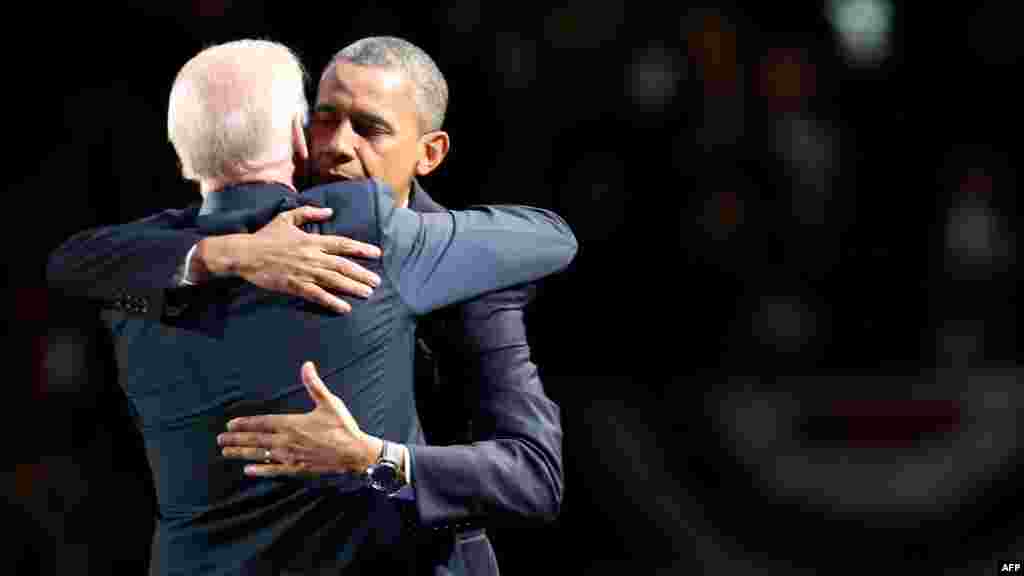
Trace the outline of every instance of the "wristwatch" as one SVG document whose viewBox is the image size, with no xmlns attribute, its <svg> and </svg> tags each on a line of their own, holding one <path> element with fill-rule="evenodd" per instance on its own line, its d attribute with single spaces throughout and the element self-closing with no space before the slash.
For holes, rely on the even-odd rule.
<svg viewBox="0 0 1024 576">
<path fill-rule="evenodd" d="M 400 446 L 383 440 L 381 452 L 376 463 L 368 467 L 366 471 L 367 480 L 370 487 L 389 496 L 393 496 L 405 486 L 405 478 L 400 469 L 403 454 Z"/>
</svg>

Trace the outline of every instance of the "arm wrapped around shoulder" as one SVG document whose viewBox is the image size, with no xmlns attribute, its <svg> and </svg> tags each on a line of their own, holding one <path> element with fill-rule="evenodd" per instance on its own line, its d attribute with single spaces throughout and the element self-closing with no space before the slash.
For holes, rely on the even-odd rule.
<svg viewBox="0 0 1024 576">
<path fill-rule="evenodd" d="M 404 209 L 394 209 L 384 223 L 386 269 L 398 271 L 396 282 L 403 299 L 419 314 L 492 291 L 537 280 L 565 269 L 575 257 L 578 247 L 577 240 L 566 222 L 551 211 L 527 206 L 494 205 L 476 206 L 466 210 L 423 214 Z"/>
<path fill-rule="evenodd" d="M 570 227 L 560 216 L 549 210 L 521 205 L 472 206 L 468 210 L 454 212 L 459 233 L 470 233 L 498 236 L 503 245 L 511 250 L 504 254 L 508 265 L 517 265 L 530 268 L 522 274 L 537 274 L 536 278 L 531 278 L 501 286 L 501 288 L 534 280 L 565 269 L 573 261 L 578 249 L 578 242 Z"/>
</svg>

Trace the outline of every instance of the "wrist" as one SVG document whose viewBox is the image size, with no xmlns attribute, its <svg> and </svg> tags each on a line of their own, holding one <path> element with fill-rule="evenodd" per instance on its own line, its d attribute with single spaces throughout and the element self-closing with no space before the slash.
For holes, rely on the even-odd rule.
<svg viewBox="0 0 1024 576">
<path fill-rule="evenodd" d="M 369 486 L 375 490 L 384 493 L 389 497 L 397 496 L 403 489 L 410 484 L 410 477 L 406 470 L 406 462 L 409 457 L 407 447 L 402 444 L 379 440 L 381 446 L 381 450 L 374 463 L 366 469 L 366 478 Z M 376 448 L 377 441 L 369 445 L 371 449 Z"/>
<path fill-rule="evenodd" d="M 406 484 L 411 484 L 411 473 L 410 452 L 408 446 L 400 444 L 402 455 L 399 466 L 399 473 Z"/>
<path fill-rule="evenodd" d="M 382 454 L 383 446 L 383 440 L 371 435 L 366 435 L 364 439 L 362 454 L 364 459 L 360 464 L 360 471 L 364 471 L 372 465 L 376 463 Z"/>
<path fill-rule="evenodd" d="M 238 249 L 235 235 L 226 235 L 224 236 L 213 236 L 205 238 L 198 243 L 190 265 L 188 281 L 195 283 L 200 283 L 216 277 L 233 275 L 238 266 Z"/>
</svg>

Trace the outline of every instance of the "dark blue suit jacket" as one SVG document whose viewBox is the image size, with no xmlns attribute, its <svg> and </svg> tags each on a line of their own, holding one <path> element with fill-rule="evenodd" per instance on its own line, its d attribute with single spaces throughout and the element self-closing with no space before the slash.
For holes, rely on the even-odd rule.
<svg viewBox="0 0 1024 576">
<path fill-rule="evenodd" d="M 487 471 L 488 460 L 457 452 L 446 454 L 422 445 L 411 387 L 414 318 L 434 308 L 490 290 L 535 279 L 568 265 L 576 245 L 563 221 L 544 211 L 512 207 L 428 216 L 394 208 L 389 192 L 371 185 L 352 183 L 312 189 L 301 198 L 335 208 L 336 220 L 309 226 L 322 233 L 336 233 L 382 246 L 383 260 L 364 263 L 385 279 L 368 302 L 355 301 L 351 316 L 339 317 L 293 298 L 269 293 L 239 281 L 222 281 L 195 293 L 184 309 L 159 302 L 168 284 L 167 267 L 146 273 L 140 264 L 126 285 L 137 290 L 100 293 L 116 308 L 139 313 L 109 318 L 118 346 L 122 383 L 138 413 L 157 483 L 161 516 L 155 565 L 193 573 L 203 567 L 234 574 L 243 566 L 256 569 L 342 566 L 351 562 L 364 567 L 383 558 L 410 560 L 393 548 L 403 542 L 397 528 L 397 506 L 391 501 L 360 491 L 354 478 L 336 478 L 330 484 L 291 480 L 245 479 L 238 464 L 220 459 L 213 438 L 231 416 L 254 413 L 304 411 L 311 407 L 296 373 L 301 360 L 314 359 L 328 385 L 345 401 L 363 428 L 373 434 L 412 445 L 419 525 L 444 524 L 503 506 L 524 488 L 487 484 L 510 480 Z M 168 212 L 122 228 L 120 233 L 158 235 L 177 228 L 180 237 L 253 231 L 298 201 L 284 187 L 252 185 L 218 191 L 218 212 L 197 215 L 198 207 Z M 49 270 L 54 284 L 75 290 L 74 272 L 113 261 L 108 230 L 68 241 L 88 254 L 65 245 L 54 254 Z M 177 312 L 158 324 L 149 306 Z M 150 265 L 157 245 L 136 242 L 133 249 L 148 249 Z M 561 498 L 560 449 L 553 474 Z M 495 337 L 515 348 L 517 334 Z M 116 252 L 125 263 L 143 252 Z M 180 265 L 184 252 L 164 262 Z M 444 562 L 458 570 L 459 559 Z M 463 564 L 468 573 L 486 573 Z M 431 559 L 439 573 L 447 568 Z M 561 443 L 559 429 L 550 438 Z M 126 267 L 114 265 L 123 277 Z"/>
</svg>

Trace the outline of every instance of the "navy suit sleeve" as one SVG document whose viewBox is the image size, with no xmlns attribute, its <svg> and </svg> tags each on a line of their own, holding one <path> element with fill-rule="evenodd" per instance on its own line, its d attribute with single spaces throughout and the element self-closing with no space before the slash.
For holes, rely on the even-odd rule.
<svg viewBox="0 0 1024 576">
<path fill-rule="evenodd" d="M 69 296 L 85 298 L 100 302 L 105 306 L 153 317 L 160 317 L 164 311 L 166 291 L 175 287 L 175 278 L 189 250 L 204 237 L 197 230 L 184 228 L 199 205 L 183 210 L 167 210 L 131 223 L 85 230 L 71 237 L 50 254 L 47 265 L 47 280 L 50 287 Z"/>
<path fill-rule="evenodd" d="M 568 225 L 558 215 L 546 210 L 523 206 L 501 205 L 473 207 L 466 210 L 435 213 L 418 213 L 406 208 L 395 208 L 388 193 L 376 194 L 383 235 L 385 271 L 391 275 L 403 300 L 418 315 L 495 290 L 533 281 L 561 270 L 569 265 L 576 253 L 577 242 Z"/>
<path fill-rule="evenodd" d="M 418 517 L 427 527 L 499 517 L 553 519 L 559 514 L 563 494 L 562 433 L 559 408 L 545 393 L 536 366 L 531 360 L 524 319 L 524 309 L 531 295 L 531 287 L 520 286 L 490 294 L 457 307 L 457 324 L 449 335 L 456 353 L 445 375 L 449 383 L 460 382 L 472 420 L 473 444 L 445 446 L 413 445 L 409 446 Z"/>
</svg>

